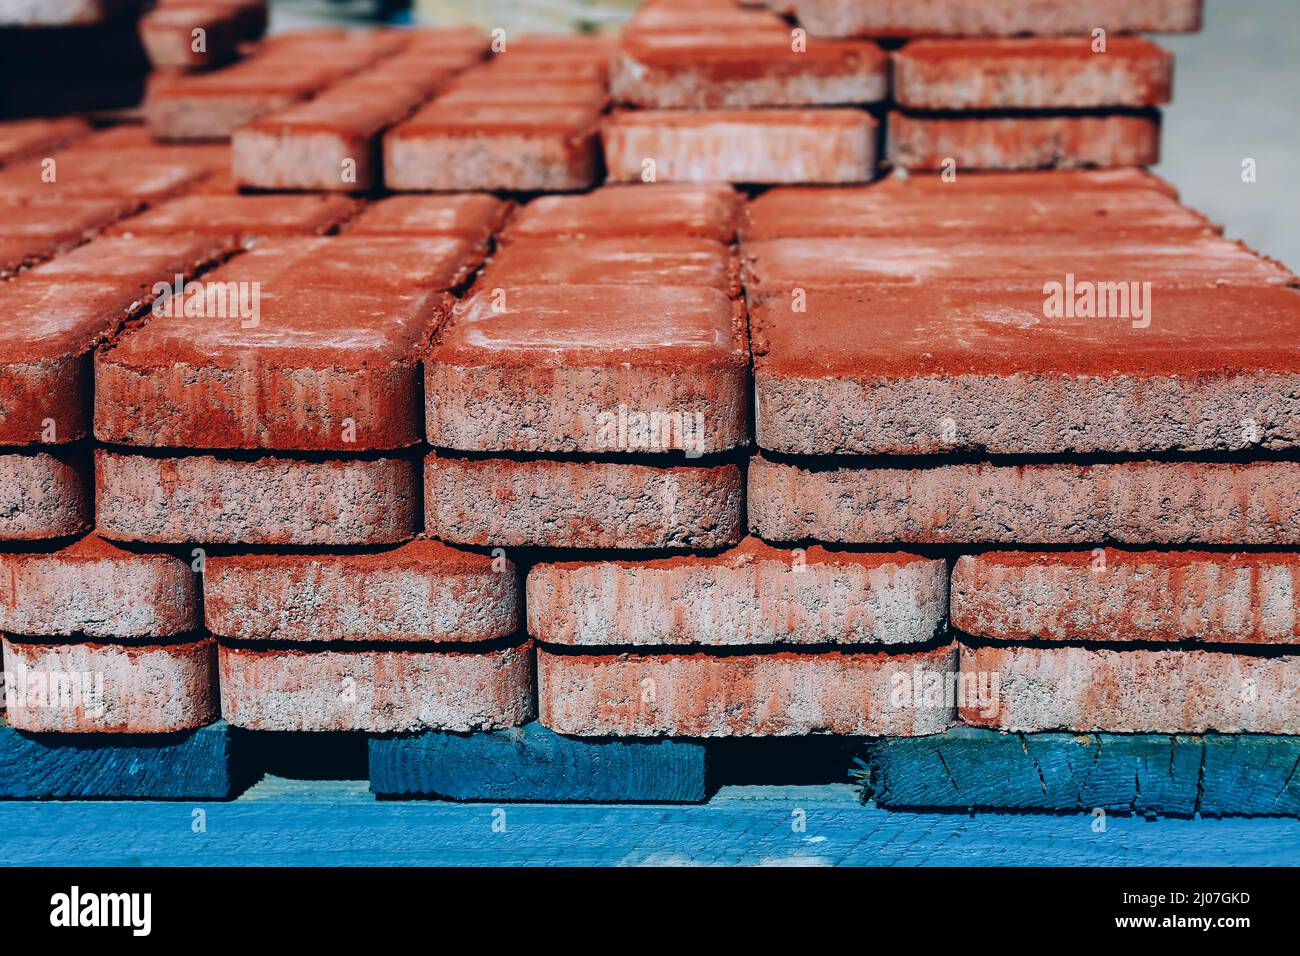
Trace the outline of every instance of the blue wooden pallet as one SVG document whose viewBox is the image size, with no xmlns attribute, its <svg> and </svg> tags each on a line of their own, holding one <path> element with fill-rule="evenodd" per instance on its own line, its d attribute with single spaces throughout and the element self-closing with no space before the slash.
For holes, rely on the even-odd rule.
<svg viewBox="0 0 1300 956">
<path fill-rule="evenodd" d="M 76 734 L 27 733 L 0 721 L 0 798 L 27 800 L 50 799 L 83 799 L 204 800 L 232 798 L 241 786 L 232 743 L 232 732 L 223 721 L 191 732 L 156 735 Z"/>
<path fill-rule="evenodd" d="M 651 865 L 760 864 L 933 866 L 1147 866 L 1300 865 L 1300 824 L 1288 819 L 1145 819 L 1136 815 L 1107 817 L 1102 830 L 1092 814 L 912 813 L 861 806 L 853 787 L 726 788 L 704 805 L 471 804 L 375 800 L 364 781 L 295 783 L 267 780 L 232 802 L 197 804 L 145 802 L 0 803 L 0 865 L 298 865 Z"/>
<path fill-rule="evenodd" d="M 432 796 L 462 801 L 699 803 L 706 798 L 706 748 L 702 742 L 661 739 L 608 739 L 564 737 L 534 722 L 521 727 L 489 733 L 461 734 L 438 732 L 372 738 L 369 742 L 369 779 L 372 792 L 387 796 Z"/>
<path fill-rule="evenodd" d="M 965 727 L 925 738 L 876 738 L 864 744 L 865 786 L 879 806 L 900 808 L 997 809 L 1072 811 L 1102 809 L 1111 812 L 1180 816 L 1300 816 L 1300 738 L 1257 735 L 1134 735 L 1049 733 L 1015 734 Z"/>
</svg>

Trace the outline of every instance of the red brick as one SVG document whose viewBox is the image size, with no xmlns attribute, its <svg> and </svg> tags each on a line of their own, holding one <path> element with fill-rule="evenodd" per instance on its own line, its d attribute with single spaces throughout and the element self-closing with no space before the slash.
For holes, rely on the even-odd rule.
<svg viewBox="0 0 1300 956">
<path fill-rule="evenodd" d="M 747 442 L 748 353 L 741 307 L 716 289 L 684 287 L 560 285 L 504 288 L 504 302 L 488 287 L 457 307 L 425 363 L 426 436 L 432 446 L 471 451 L 593 452 L 686 452 L 695 456 L 741 446 Z"/>
<path fill-rule="evenodd" d="M 0 167 L 18 160 L 39 155 L 47 155 L 69 142 L 89 132 L 90 126 L 82 119 L 71 117 L 67 118 L 38 118 L 0 122 Z"/>
<path fill-rule="evenodd" d="M 749 467 L 748 506 L 752 531 L 772 541 L 817 540 L 860 543 L 915 542 L 940 543 L 1089 544 L 1113 541 L 1130 544 L 1192 544 L 1294 545 L 1300 542 L 1300 476 L 1291 462 L 1261 462 L 1248 464 L 1132 462 L 1094 465 L 1046 464 L 1023 465 L 959 464 L 922 468 L 841 467 L 812 470 L 755 457 Z"/>
<path fill-rule="evenodd" d="M 70 199 L 118 197 L 153 202 L 176 195 L 201 182 L 211 172 L 207 164 L 186 160 L 161 150 L 148 152 L 79 149 L 55 153 L 52 167 L 44 165 L 44 157 L 34 157 L 14 162 L 0 170 L 0 196 L 41 197 Z M 47 181 L 49 174 L 55 177 L 53 181 Z"/>
<path fill-rule="evenodd" d="M 189 730 L 208 725 L 218 718 L 218 707 L 215 641 L 208 637 L 176 643 L 134 644 L 67 643 L 20 643 L 5 636 L 3 645 L 5 671 L 17 698 L 7 693 L 6 722 L 12 727 L 29 732 L 158 734 Z"/>
<path fill-rule="evenodd" d="M 425 468 L 425 522 L 428 531 L 446 541 L 477 546 L 531 546 L 589 548 L 720 548 L 737 542 L 743 535 L 743 478 L 737 465 L 656 467 L 614 461 L 582 462 L 549 460 L 459 459 L 432 454 L 427 458 Z"/>
<path fill-rule="evenodd" d="M 382 172 L 382 132 L 408 116 L 428 96 L 426 89 L 385 83 L 362 87 L 343 85 L 327 91 L 311 101 L 260 117 L 234 131 L 232 138 L 234 175 L 241 186 L 272 190 L 314 190 L 368 193 L 379 186 Z"/>
<path fill-rule="evenodd" d="M 437 101 L 389 131 L 384 138 L 384 179 L 390 190 L 421 190 L 471 191 L 478 190 L 559 191 L 589 188 L 596 181 L 599 165 L 596 110 L 583 107 L 541 107 L 524 111 L 511 106 L 441 107 Z"/>
<path fill-rule="evenodd" d="M 945 629 L 948 577 L 946 561 L 905 554 L 833 552 L 818 546 L 797 550 L 778 549 L 750 536 L 733 548 L 711 557 L 685 556 L 645 561 L 615 560 L 535 564 L 527 576 L 528 633 L 543 643 L 586 647 L 625 646 L 824 644 L 903 644 L 928 642 Z"/>
<path fill-rule="evenodd" d="M 548 79 L 524 83 L 517 77 L 503 77 L 496 74 L 486 75 L 473 71 L 449 85 L 449 89 L 438 97 L 438 106 L 463 105 L 476 107 L 508 105 L 523 108 L 533 108 L 550 106 L 583 107 L 602 110 L 608 102 L 609 95 L 605 84 L 596 80 L 563 81 Z"/>
<path fill-rule="evenodd" d="M 577 82 L 606 84 L 608 76 L 608 64 L 603 60 L 585 58 L 542 56 L 517 56 L 497 55 L 475 69 L 475 78 L 506 82 L 512 80 L 523 85 L 536 83 Z"/>
<path fill-rule="evenodd" d="M 513 289 L 521 286 L 642 285 L 663 287 L 688 286 L 713 288 L 732 298 L 740 293 L 738 266 L 732 250 L 715 240 L 689 237 L 624 237 L 607 239 L 576 239 L 559 242 L 549 239 L 521 239 L 507 245 L 494 254 L 477 284 L 478 289 Z"/>
<path fill-rule="evenodd" d="M 1149 281 L 1161 289 L 1210 289 L 1226 286 L 1260 287 L 1294 285 L 1299 280 L 1286 268 L 1220 236 L 1177 233 L 1165 237 L 1148 233 L 1111 238 L 1102 233 L 1086 234 L 1011 235 L 957 240 L 940 236 L 922 236 L 910 238 L 844 237 L 832 243 L 808 237 L 747 242 L 741 250 L 745 287 L 752 302 L 790 294 L 794 289 L 821 290 L 825 296 L 870 286 L 893 294 L 911 288 L 922 292 L 938 283 L 953 283 L 965 289 L 1004 293 L 1034 292 L 1043 300 L 1045 282 L 1064 283 L 1068 274 L 1089 281 Z"/>
<path fill-rule="evenodd" d="M 370 204 L 344 228 L 347 234 L 398 237 L 451 237 L 471 240 L 476 243 L 484 243 L 499 230 L 513 208 L 513 204 L 486 193 L 463 193 L 448 195 L 410 195 L 389 197 Z"/>
<path fill-rule="evenodd" d="M 908 44 L 894 54 L 894 99 L 906 110 L 1088 109 L 1153 106 L 1169 102 L 1172 92 L 1174 55 L 1146 39 L 1126 37 L 1108 38 L 1105 52 L 1094 52 L 1092 36 L 977 40 L 924 40 Z"/>
<path fill-rule="evenodd" d="M 728 184 L 639 184 L 604 186 L 582 196 L 542 196 L 520 207 L 506 228 L 501 241 L 523 239 L 650 237 L 701 237 L 728 243 L 734 238 L 736 218 L 742 202 L 742 196 Z"/>
<path fill-rule="evenodd" d="M 1294 657 L 1262 657 L 1203 650 L 1120 650 L 1073 647 L 989 647 L 961 649 L 961 673 L 991 675 L 999 684 L 999 707 L 962 707 L 961 718 L 968 723 L 1017 732 L 1066 731 L 1128 733 L 1248 733 L 1293 734 L 1300 730 L 1300 670 Z"/>
<path fill-rule="evenodd" d="M 290 105 L 398 50 L 404 42 L 391 31 L 341 32 L 334 35 L 285 35 L 263 46 L 257 54 L 230 67 L 210 73 L 172 77 L 153 84 L 144 107 L 152 134 L 163 140 L 187 140 L 228 139 L 235 129 L 247 122 Z"/>
<path fill-rule="evenodd" d="M 1199 452 L 1300 447 L 1300 360 L 1294 344 L 1300 336 L 1300 291 L 1282 288 L 1151 288 L 1144 297 L 1147 317 L 1061 318 L 1046 316 L 1042 291 L 1003 292 L 926 282 L 918 288 L 885 285 L 857 290 L 806 290 L 806 312 L 792 312 L 790 300 L 775 296 L 753 308 L 751 322 L 755 356 L 756 432 L 760 447 L 789 454 L 928 454 L 961 451 L 998 454 Z"/>
<path fill-rule="evenodd" d="M 1090 0 L 1084 4 L 1071 0 L 1043 0 L 1029 5 L 1021 0 L 940 0 L 922 4 L 911 0 L 874 0 L 870 4 L 854 0 L 792 0 L 793 11 L 798 22 L 814 36 L 862 36 L 887 37 L 938 36 L 1007 36 L 1029 34 L 1053 36 L 1090 35 L 1094 28 L 1103 28 L 1109 33 L 1169 33 L 1196 32 L 1201 28 L 1202 0 L 1151 0 L 1137 5 L 1129 0 Z"/>
<path fill-rule="evenodd" d="M 261 282 L 267 292 L 288 297 L 323 291 L 405 294 L 409 295 L 421 291 L 446 291 L 462 285 L 479 268 L 486 249 L 478 243 L 452 237 L 418 237 L 346 235 L 316 238 L 296 237 L 263 240 L 236 260 L 221 276 Z"/>
<path fill-rule="evenodd" d="M 654 160 L 654 178 L 660 182 L 815 183 L 863 182 L 873 178 L 876 166 L 876 121 L 865 111 L 849 109 L 790 109 L 782 110 L 675 111 L 671 110 L 620 111 L 613 114 L 603 130 L 605 159 L 611 181 L 640 181 L 646 173 L 646 160 Z"/>
<path fill-rule="evenodd" d="M 75 535 L 85 531 L 90 523 L 92 487 L 81 463 L 75 457 L 41 452 L 0 454 L 0 540 L 9 541 L 37 540 Z"/>
<path fill-rule="evenodd" d="M 83 635 L 104 638 L 165 637 L 196 630 L 201 621 L 196 577 L 184 560 L 168 554 L 127 551 L 92 534 L 54 552 L 0 553 L 0 630 L 13 634 L 49 636 Z"/>
<path fill-rule="evenodd" d="M 187 234 L 229 238 L 233 241 L 248 243 L 255 238 L 324 235 L 357 213 L 361 207 L 358 202 L 339 196 L 320 195 L 300 196 L 256 195 L 197 195 L 177 198 L 117 224 L 108 231 L 110 235 L 168 236 Z"/>
<path fill-rule="evenodd" d="M 1211 644 L 1300 644 L 1300 555 L 1284 553 L 1131 552 L 1107 549 L 1103 552 L 994 552 L 958 558 L 952 576 L 952 625 L 969 634 L 1001 640 L 1196 642 Z"/>
<path fill-rule="evenodd" d="M 0 200 L 0 237 L 39 239 L 47 243 L 45 256 L 71 248 L 91 238 L 113 222 L 137 210 L 139 204 L 130 199 L 67 199 L 36 197 L 24 200 L 11 197 Z"/>
<path fill-rule="evenodd" d="M 813 40 L 797 51 L 789 32 L 711 33 L 638 33 L 625 38 L 614 61 L 610 84 L 615 100 L 642 108 L 744 108 L 778 106 L 807 106 L 874 103 L 885 99 L 888 92 L 889 58 L 874 42 Z"/>
<path fill-rule="evenodd" d="M 1166 237 L 1180 233 L 1208 233 L 1217 229 L 1205 217 L 1179 204 L 1175 196 L 1159 187 L 1153 176 L 1150 183 L 1133 183 L 1134 188 L 1108 182 L 1094 184 L 1082 178 L 1100 173 L 1047 172 L 962 174 L 939 190 L 928 177 L 891 178 L 865 186 L 829 187 L 776 187 L 746 205 L 740 228 L 742 241 L 783 238 L 960 236 L 977 240 L 991 234 L 1040 235 L 1045 233 L 1095 237 L 1116 237 L 1137 234 Z M 1003 179 L 1015 179 L 1017 188 L 1005 188 Z"/>
<path fill-rule="evenodd" d="M 413 462 L 397 459 L 311 461 L 279 458 L 240 460 L 200 455 L 166 458 L 125 454 L 98 448 L 95 460 L 96 515 L 99 533 L 116 540 L 163 543 L 201 542 L 260 545 L 284 544 L 329 546 L 394 543 L 411 538 L 419 522 L 418 476 Z"/>
<path fill-rule="evenodd" d="M 221 246 L 208 240 L 171 239 L 164 250 L 156 240 L 97 240 L 0 287 L 0 307 L 11 320 L 0 332 L 0 445 L 65 444 L 86 435 L 90 408 L 90 354 L 95 347 L 113 338 L 155 295 L 152 282 L 177 273 L 192 274 L 199 264 L 213 257 Z"/>
<path fill-rule="evenodd" d="M 241 36 L 241 11 L 230 4 L 196 3 L 192 5 L 162 7 L 145 14 L 139 21 L 140 38 L 154 68 L 193 70 L 213 67 L 234 59 Z"/>
<path fill-rule="evenodd" d="M 238 37 L 242 40 L 256 40 L 265 33 L 269 17 L 268 0 L 157 0 L 155 7 L 162 9 L 174 7 L 179 8 L 197 5 L 208 7 L 218 7 L 231 10 L 236 19 Z"/>
<path fill-rule="evenodd" d="M 356 451 L 405 447 L 421 440 L 419 352 L 449 308 L 447 295 L 415 291 L 405 294 L 319 289 L 308 296 L 269 294 L 262 299 L 255 328 L 244 328 L 240 316 L 152 315 L 142 328 L 126 336 L 118 346 L 96 354 L 95 434 L 101 441 L 152 447 L 231 448 Z M 204 288 L 217 288 L 241 275 L 238 262 L 205 278 Z"/>
<path fill-rule="evenodd" d="M 431 729 L 466 733 L 512 727 L 526 722 L 533 716 L 532 685 L 533 665 L 531 644 L 526 643 L 491 651 L 457 651 L 419 648 L 349 650 L 343 651 L 291 649 L 262 650 L 222 645 L 219 658 L 222 716 L 234 726 L 257 730 L 286 731 L 356 731 L 390 733 Z"/>
<path fill-rule="evenodd" d="M 888 155 L 894 166 L 909 169 L 939 169 L 955 161 L 957 170 L 1018 170 L 1048 168 L 1143 166 L 1156 164 L 1160 157 L 1160 121 L 1157 113 L 1116 113 L 1101 115 L 1075 115 L 968 117 L 911 116 L 894 110 L 888 120 Z"/>
<path fill-rule="evenodd" d="M 206 629 L 223 637 L 242 640 L 335 642 L 378 641 L 467 642 L 488 641 L 514 634 L 519 628 L 517 572 L 510 561 L 456 549 L 424 538 L 391 550 L 360 554 L 318 555 L 246 555 L 209 558 L 204 579 Z"/>
<path fill-rule="evenodd" d="M 954 716 L 951 698 L 934 697 L 929 703 L 904 689 L 919 677 L 940 681 L 956 672 L 957 656 L 952 647 L 913 653 L 804 652 L 581 655 L 557 653 L 538 647 L 538 698 L 540 722 L 559 733 L 587 736 L 788 736 L 818 734 L 918 736 L 945 731 Z"/>
</svg>

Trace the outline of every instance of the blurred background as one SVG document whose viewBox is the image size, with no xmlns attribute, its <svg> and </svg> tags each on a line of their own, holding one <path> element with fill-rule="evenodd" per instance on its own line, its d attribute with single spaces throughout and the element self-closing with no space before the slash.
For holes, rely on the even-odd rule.
<svg viewBox="0 0 1300 956">
<path fill-rule="evenodd" d="M 1164 161 L 1155 169 L 1181 189 L 1185 201 L 1227 227 L 1228 236 L 1243 239 L 1259 251 L 1300 270 L 1300 159 L 1300 0 L 1207 0 L 1205 26 L 1201 34 L 1157 38 L 1177 54 L 1175 101 L 1165 112 Z M 273 31 L 329 22 L 361 25 L 378 21 L 441 23 L 474 22 L 488 28 L 499 26 L 509 31 L 614 30 L 638 4 L 637 0 L 273 0 Z M 1244 159 L 1255 160 L 1256 182 L 1243 182 L 1242 170 Z"/>
</svg>

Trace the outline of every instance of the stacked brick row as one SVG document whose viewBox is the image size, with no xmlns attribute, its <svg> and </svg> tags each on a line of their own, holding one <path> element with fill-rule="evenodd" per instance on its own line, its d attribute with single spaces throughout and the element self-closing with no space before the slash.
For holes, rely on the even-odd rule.
<svg viewBox="0 0 1300 956">
<path fill-rule="evenodd" d="M 750 528 L 768 540 L 860 547 L 907 545 L 961 553 L 952 582 L 952 624 L 962 635 L 960 689 L 1000 688 L 995 706 L 981 697 L 958 702 L 962 721 L 1008 731 L 1209 732 L 1296 733 L 1299 672 L 1294 655 L 1293 555 L 1272 553 L 1300 542 L 1295 446 L 1294 351 L 1287 343 L 1300 317 L 1295 276 L 1221 236 L 1145 173 L 1117 172 L 916 178 L 836 190 L 772 190 L 750 204 L 741 245 L 751 309 L 759 454 L 749 466 Z"/>
<path fill-rule="evenodd" d="M 1159 105 L 1170 101 L 1173 56 L 1153 43 L 1127 34 L 1143 30 L 1174 32 L 1200 29 L 1200 0 L 1163 4 L 1152 10 L 1052 2 L 1031 6 L 954 1 L 918 5 L 808 3 L 778 10 L 796 15 L 795 25 L 773 12 L 737 7 L 732 0 L 653 0 L 642 7 L 623 31 L 613 69 L 610 92 L 619 106 L 605 128 L 605 154 L 611 180 L 722 180 L 755 184 L 864 182 L 875 177 L 878 123 L 887 128 L 888 160 L 895 168 L 986 170 L 1151 165 L 1159 160 Z"/>
</svg>

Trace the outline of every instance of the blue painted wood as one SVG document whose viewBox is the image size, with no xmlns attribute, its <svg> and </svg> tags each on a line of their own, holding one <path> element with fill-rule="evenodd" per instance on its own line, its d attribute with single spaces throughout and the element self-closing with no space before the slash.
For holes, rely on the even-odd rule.
<svg viewBox="0 0 1300 956">
<path fill-rule="evenodd" d="M 5 865 L 545 865 L 727 864 L 1155 866 L 1300 865 L 1299 825 L 1288 819 L 1145 819 L 1139 816 L 1109 816 L 1101 833 L 1090 814 L 914 813 L 860 806 L 850 787 L 845 799 L 827 800 L 823 788 L 789 788 L 780 798 L 712 800 L 702 805 L 459 804 L 440 801 L 376 801 L 361 783 L 340 785 L 336 795 L 321 781 L 312 781 L 305 797 L 241 798 L 205 806 L 149 802 L 0 803 L 0 864 Z"/>
<path fill-rule="evenodd" d="M 1201 813 L 1214 816 L 1245 815 L 1271 815 L 1300 816 L 1300 737 L 1271 737 L 1255 735 L 1212 735 L 1204 738 L 1205 754 L 1202 786 Z"/>
<path fill-rule="evenodd" d="M 1300 737 L 1073 734 L 1006 734 L 965 726 L 926 738 L 880 738 L 866 743 L 863 761 L 869 773 L 868 792 L 883 807 L 967 809 L 979 808 L 1070 811 L 1099 809 L 1148 815 L 1191 816 L 1198 812 L 1217 815 L 1300 815 L 1300 783 L 1296 772 L 1300 757 Z"/>
<path fill-rule="evenodd" d="M 705 746 L 697 742 L 674 740 L 597 739 L 564 737 L 534 722 L 522 727 L 488 733 L 462 734 L 431 732 L 409 736 L 373 737 L 369 743 L 370 787 L 377 795 L 427 795 L 463 801 L 598 802 L 698 802 L 705 799 Z"/>
<path fill-rule="evenodd" d="M 161 735 L 63 734 L 30 734 L 0 722 L 0 799 L 224 799 L 233 796 L 239 785 L 232 758 L 231 731 L 223 721 L 192 732 Z"/>
</svg>

